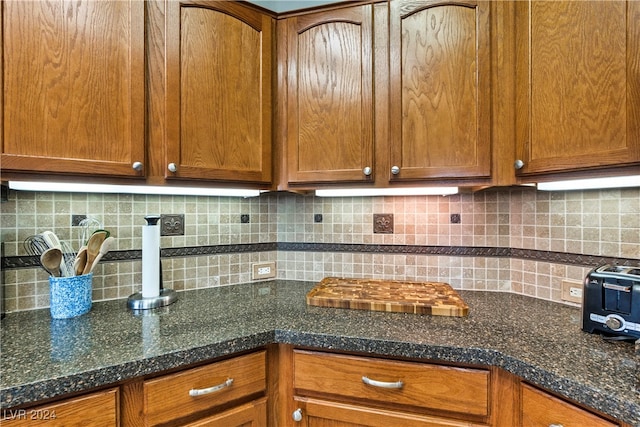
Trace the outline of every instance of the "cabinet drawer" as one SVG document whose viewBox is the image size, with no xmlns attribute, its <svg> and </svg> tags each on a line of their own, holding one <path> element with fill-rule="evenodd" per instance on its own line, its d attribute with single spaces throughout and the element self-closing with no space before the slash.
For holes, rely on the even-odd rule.
<svg viewBox="0 0 640 427">
<path fill-rule="evenodd" d="M 144 381 L 144 400 L 145 414 L 148 425 L 155 425 L 205 410 L 253 394 L 264 392 L 266 384 L 265 351 L 238 357 L 155 379 Z M 199 390 L 203 392 L 199 395 L 192 396 L 191 390 Z"/>
<path fill-rule="evenodd" d="M 596 427 L 613 427 L 618 425 L 582 409 L 542 391 L 527 385 L 523 383 L 522 388 L 522 426 L 536 426 L 561 425 L 565 427 L 581 427 L 585 426 Z"/>
<path fill-rule="evenodd" d="M 294 386 L 298 395 L 318 395 L 318 393 L 344 397 L 385 406 L 398 404 L 477 416 L 487 416 L 489 412 L 490 375 L 488 370 L 448 367 L 419 363 L 301 351 L 294 351 Z M 383 383 L 395 384 L 396 388 L 385 388 Z M 365 377 L 372 380 L 374 384 L 365 384 Z"/>
<path fill-rule="evenodd" d="M 263 427 L 267 425 L 267 409 L 266 398 L 263 398 L 231 409 L 221 413 L 200 420 L 186 425 L 183 427 Z"/>
<path fill-rule="evenodd" d="M 8 409 L 2 410 L 2 416 L 0 424 L 4 427 L 37 426 L 47 426 L 54 427 L 59 426 L 72 427 L 76 426 L 81 427 L 88 425 L 99 427 L 110 427 L 118 425 L 118 389 L 108 390 L 70 399 L 60 402 L 29 409 Z"/>
<path fill-rule="evenodd" d="M 295 401 L 303 419 L 302 425 L 313 426 L 333 427 L 342 426 L 395 427 L 485 427 L 485 424 L 477 424 L 472 422 L 406 412 L 377 408 L 373 408 L 362 405 L 355 405 L 309 398 L 299 398 Z"/>
</svg>

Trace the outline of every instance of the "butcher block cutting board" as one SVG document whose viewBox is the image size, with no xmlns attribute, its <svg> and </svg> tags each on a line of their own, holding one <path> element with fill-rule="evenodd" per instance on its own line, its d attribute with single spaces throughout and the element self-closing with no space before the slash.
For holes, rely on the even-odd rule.
<svg viewBox="0 0 640 427">
<path fill-rule="evenodd" d="M 307 304 L 313 306 L 407 313 L 462 317 L 468 315 L 469 307 L 449 284 L 438 282 L 418 282 L 396 281 L 369 279 L 358 279 L 326 277 L 308 293 L 306 297 Z"/>
</svg>

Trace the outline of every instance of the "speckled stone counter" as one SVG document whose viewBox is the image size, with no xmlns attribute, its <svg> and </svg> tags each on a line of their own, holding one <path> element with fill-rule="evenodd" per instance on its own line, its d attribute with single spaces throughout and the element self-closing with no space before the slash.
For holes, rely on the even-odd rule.
<svg viewBox="0 0 640 427">
<path fill-rule="evenodd" d="M 149 316 L 135 316 L 127 309 L 125 300 L 95 303 L 89 313 L 76 319 L 55 320 L 44 310 L 8 314 L 2 321 L 0 397 L 1 408 L 8 408 L 108 384 L 258 347 L 274 342 L 385 355 L 499 366 L 531 382 L 636 426 L 640 426 L 640 359 L 633 344 L 604 342 L 599 336 L 581 332 L 580 309 L 522 296 L 489 292 L 459 291 L 470 308 L 470 316 L 463 318 L 349 310 L 306 306 L 305 295 L 316 284 L 307 282 L 274 281 L 178 293 L 179 301 L 167 309 Z"/>
</svg>

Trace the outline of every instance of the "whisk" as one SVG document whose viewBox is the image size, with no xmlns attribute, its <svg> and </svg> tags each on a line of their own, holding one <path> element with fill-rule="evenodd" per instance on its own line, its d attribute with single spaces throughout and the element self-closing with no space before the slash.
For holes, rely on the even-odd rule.
<svg viewBox="0 0 640 427">
<path fill-rule="evenodd" d="M 54 233 L 46 230 L 45 232 L 27 237 L 23 242 L 23 246 L 26 252 L 31 255 L 40 258 L 44 252 L 51 248 L 57 248 L 61 250 L 63 257 L 60 267 L 62 276 L 73 276 L 74 274 L 73 265 L 76 254 L 72 247 L 65 241 L 60 241 Z"/>
<path fill-rule="evenodd" d="M 103 225 L 100 221 L 95 218 L 91 217 L 87 217 L 79 222 L 80 236 L 79 247 L 86 245 L 89 238 L 94 231 L 103 229 Z"/>
<path fill-rule="evenodd" d="M 40 233 L 35 235 L 29 236 L 23 241 L 23 245 L 25 252 L 32 256 L 36 256 L 40 257 L 43 252 L 50 248 L 49 246 L 44 238 Z"/>
</svg>

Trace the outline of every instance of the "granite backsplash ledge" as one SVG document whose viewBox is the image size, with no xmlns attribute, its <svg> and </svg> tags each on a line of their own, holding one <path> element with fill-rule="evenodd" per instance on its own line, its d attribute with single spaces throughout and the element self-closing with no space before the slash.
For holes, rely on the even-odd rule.
<svg viewBox="0 0 640 427">
<path fill-rule="evenodd" d="M 6 306 L 8 312 L 48 307 L 48 283 L 46 273 L 31 263 L 21 244 L 27 236 L 50 229 L 78 247 L 79 228 L 71 226 L 73 215 L 86 215 L 100 219 L 116 238 L 116 249 L 94 271 L 93 301 L 123 298 L 139 290 L 141 281 L 140 249 L 141 231 L 145 214 L 185 214 L 185 235 L 161 238 L 165 285 L 178 291 L 250 282 L 253 263 L 277 261 L 277 278 L 316 281 L 326 276 L 367 277 L 391 279 L 444 281 L 459 289 L 507 291 L 559 302 L 562 279 L 581 281 L 590 268 L 605 262 L 640 264 L 640 188 L 549 193 L 527 188 L 504 188 L 451 196 L 328 198 L 281 193 L 271 193 L 248 199 L 216 197 L 10 192 L 9 201 L 1 204 L 0 228 L 6 256 L 3 260 Z M 375 233 L 374 214 L 393 215 L 394 234 Z"/>
<path fill-rule="evenodd" d="M 220 356 L 261 347 L 269 343 L 287 343 L 308 347 L 449 362 L 499 366 L 532 383 L 589 406 L 633 425 L 640 425 L 639 358 L 632 343 L 607 343 L 598 336 L 580 331 L 580 309 L 525 296 L 499 292 L 459 291 L 470 308 L 469 317 L 460 318 L 338 309 L 306 306 L 305 295 L 316 283 L 280 280 L 179 292 L 179 301 L 156 316 L 135 317 L 127 308 L 124 299 L 96 303 L 88 315 L 62 322 L 51 319 L 46 309 L 11 313 L 2 321 L 2 345 L 0 399 L 3 408 L 115 383 L 139 376 L 176 368 Z"/>
</svg>

